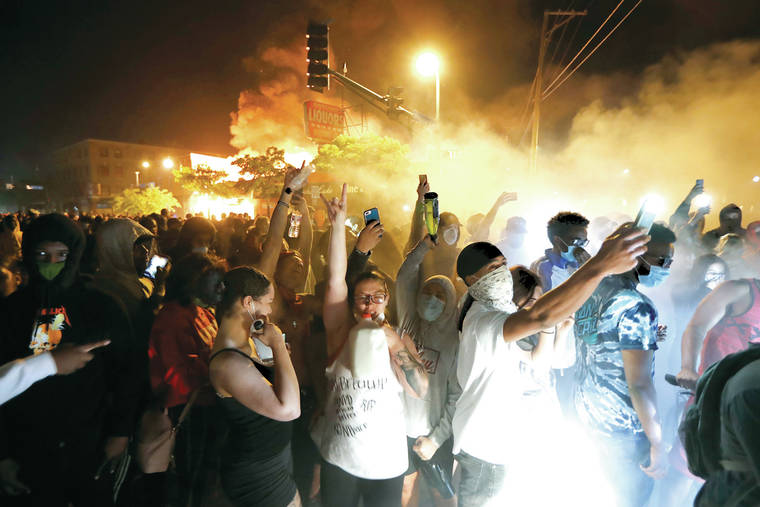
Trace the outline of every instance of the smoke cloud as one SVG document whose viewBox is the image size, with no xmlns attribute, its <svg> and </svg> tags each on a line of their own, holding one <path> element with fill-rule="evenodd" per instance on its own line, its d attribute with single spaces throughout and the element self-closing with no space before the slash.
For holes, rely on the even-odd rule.
<svg viewBox="0 0 760 507">
<path fill-rule="evenodd" d="M 350 76 L 380 91 L 399 82 L 412 83 L 405 94 L 409 106 L 432 115 L 432 83 L 418 83 L 411 73 L 409 56 L 417 46 L 410 33 L 425 39 L 443 25 L 464 48 L 440 46 L 450 62 L 444 70 L 442 93 L 442 125 L 435 130 L 420 129 L 412 135 L 377 116 L 369 126 L 375 132 L 391 134 L 410 144 L 414 173 L 393 182 L 377 181 L 357 173 L 363 185 L 375 185 L 389 196 L 387 213 L 395 214 L 414 201 L 417 171 L 426 172 L 441 201 L 441 208 L 458 214 L 463 223 L 470 214 L 486 212 L 502 191 L 518 191 L 519 201 L 506 205 L 495 226 L 500 229 L 509 215 L 521 214 L 537 227 L 559 210 L 572 209 L 591 217 L 615 212 L 634 216 L 643 195 L 653 192 L 663 196 L 672 211 L 698 178 L 705 178 L 705 191 L 714 197 L 713 218 L 721 206 L 731 201 L 743 205 L 747 219 L 759 215 L 754 203 L 760 186 L 751 179 L 759 172 L 755 114 L 760 105 L 756 90 L 760 89 L 760 42 L 747 40 L 718 44 L 670 55 L 640 73 L 618 72 L 592 76 L 579 72 L 542 105 L 542 129 L 538 172 L 529 174 L 527 143 L 519 144 L 526 124 L 520 122 L 531 83 L 513 82 L 494 91 L 492 83 L 481 83 L 466 71 L 499 63 L 469 61 L 456 51 L 474 54 L 501 41 L 515 57 L 501 62 L 517 73 L 535 53 L 528 41 L 535 39 L 535 26 L 516 6 L 501 6 L 499 13 L 510 27 L 509 37 L 483 21 L 483 34 L 470 31 L 486 14 L 453 9 L 422 17 L 430 1 L 412 9 L 394 1 L 388 9 L 376 1 L 352 5 L 339 2 L 328 10 L 347 16 L 331 28 L 331 43 L 343 53 L 331 56 L 334 68 L 347 59 Z M 283 21 L 277 32 L 278 45 L 262 48 L 243 64 L 257 84 L 241 93 L 238 112 L 232 114 L 231 143 L 235 148 L 261 151 L 271 145 L 315 153 L 317 148 L 306 140 L 303 130 L 303 100 L 342 103 L 339 90 L 320 96 L 305 88 L 304 18 Z M 388 73 L 388 68 L 409 68 L 409 75 Z M 347 91 L 343 97 L 346 104 L 361 103 Z M 386 45 L 361 43 L 388 38 Z"/>
</svg>

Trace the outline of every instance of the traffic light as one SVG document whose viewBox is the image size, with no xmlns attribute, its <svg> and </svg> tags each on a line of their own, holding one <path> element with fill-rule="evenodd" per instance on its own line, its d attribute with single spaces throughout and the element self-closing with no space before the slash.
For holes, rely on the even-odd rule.
<svg viewBox="0 0 760 507">
<path fill-rule="evenodd" d="M 328 26 L 325 24 L 309 22 L 306 35 L 307 41 L 307 87 L 315 91 L 322 93 L 324 89 L 329 86 Z"/>
</svg>

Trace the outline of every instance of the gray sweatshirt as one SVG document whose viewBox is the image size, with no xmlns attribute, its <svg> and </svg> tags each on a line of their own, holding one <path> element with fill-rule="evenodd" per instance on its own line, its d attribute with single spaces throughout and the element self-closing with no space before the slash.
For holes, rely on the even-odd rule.
<svg viewBox="0 0 760 507">
<path fill-rule="evenodd" d="M 415 343 L 429 376 L 429 386 L 426 396 L 421 400 L 404 392 L 405 412 L 408 437 L 428 436 L 438 447 L 453 435 L 451 424 L 456 404 L 461 392 L 456 375 L 457 352 L 459 343 L 457 324 L 457 301 L 454 286 L 448 278 L 443 276 L 433 276 L 421 283 L 420 265 L 429 248 L 423 240 L 409 253 L 399 270 L 396 282 L 396 302 L 401 331 L 409 335 Z M 418 308 L 422 289 L 429 284 L 438 284 L 446 294 L 445 309 L 435 321 L 429 322 L 421 318 Z"/>
</svg>

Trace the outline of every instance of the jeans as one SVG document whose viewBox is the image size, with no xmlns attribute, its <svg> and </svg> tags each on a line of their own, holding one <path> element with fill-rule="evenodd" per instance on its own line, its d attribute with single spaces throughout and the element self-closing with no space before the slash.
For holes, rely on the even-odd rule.
<svg viewBox="0 0 760 507">
<path fill-rule="evenodd" d="M 601 437 L 595 434 L 594 439 L 600 452 L 601 464 L 619 507 L 640 507 L 646 505 L 654 487 L 654 480 L 641 470 L 640 465 L 648 461 L 650 449 L 649 440 L 642 434 L 635 437 L 629 436 Z"/>
<path fill-rule="evenodd" d="M 458 507 L 480 507 L 485 505 L 500 493 L 505 480 L 506 472 L 506 466 L 493 464 L 478 459 L 462 451 L 456 456 L 461 472 L 461 480 L 458 493 Z"/>
</svg>

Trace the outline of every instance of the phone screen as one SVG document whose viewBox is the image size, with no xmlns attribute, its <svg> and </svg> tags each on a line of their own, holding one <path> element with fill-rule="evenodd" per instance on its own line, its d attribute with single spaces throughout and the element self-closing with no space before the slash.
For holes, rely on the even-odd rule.
<svg viewBox="0 0 760 507">
<path fill-rule="evenodd" d="M 379 212 L 377 208 L 371 208 L 371 209 L 364 211 L 364 215 L 365 225 L 366 225 L 373 221 L 378 221 L 379 223 L 380 219 Z"/>
<path fill-rule="evenodd" d="M 156 273 L 158 268 L 162 268 L 166 266 L 169 258 L 158 256 L 153 256 L 151 259 L 145 272 L 145 275 L 151 278 L 155 278 Z"/>
<path fill-rule="evenodd" d="M 647 203 L 645 202 L 640 209 L 637 216 L 635 221 L 634 226 L 635 227 L 642 230 L 647 233 L 648 233 L 652 226 L 654 222 L 656 215 L 652 212 L 647 209 Z"/>
</svg>

